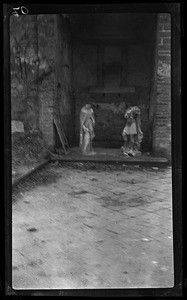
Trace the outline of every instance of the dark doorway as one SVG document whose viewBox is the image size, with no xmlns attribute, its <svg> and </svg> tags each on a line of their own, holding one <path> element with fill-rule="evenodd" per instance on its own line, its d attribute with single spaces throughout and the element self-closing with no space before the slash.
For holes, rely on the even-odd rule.
<svg viewBox="0 0 187 300">
<path fill-rule="evenodd" d="M 96 135 L 94 145 L 102 147 L 119 147 L 123 144 L 122 133 L 124 125 L 124 113 L 126 104 L 133 105 L 137 105 L 141 110 L 142 129 L 144 134 L 144 138 L 142 144 L 142 150 L 146 151 L 150 151 L 152 145 L 149 118 L 149 110 L 150 96 L 153 80 L 152 81 L 155 55 L 156 14 L 136 14 L 132 13 L 124 14 L 104 14 L 85 14 L 71 15 L 72 45 L 72 83 L 74 92 L 75 118 L 75 141 L 78 145 L 79 133 L 79 113 L 82 106 L 86 103 L 91 103 L 93 107 L 96 117 Z"/>
<path fill-rule="evenodd" d="M 141 109 L 141 124 L 144 135 L 142 146 L 143 151 L 152 151 L 152 130 L 149 114 L 154 81 L 154 72 L 156 37 L 156 14 L 140 14 L 130 13 L 106 14 L 73 14 L 67 17 L 57 16 L 55 25 L 56 43 L 56 78 L 55 85 L 56 95 L 55 97 L 57 110 L 64 123 L 65 130 L 70 146 L 77 146 L 79 142 L 79 112 L 83 105 L 87 103 L 91 103 L 95 113 L 96 121 L 95 131 L 96 135 L 93 146 L 113 148 L 122 146 L 123 142 L 122 133 L 125 122 L 124 115 L 126 104 L 133 106 L 136 105 Z"/>
</svg>

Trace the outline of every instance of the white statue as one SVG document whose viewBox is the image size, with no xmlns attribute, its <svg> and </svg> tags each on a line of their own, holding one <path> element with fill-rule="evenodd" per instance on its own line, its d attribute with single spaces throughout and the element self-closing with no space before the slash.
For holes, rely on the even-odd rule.
<svg viewBox="0 0 187 300">
<path fill-rule="evenodd" d="M 139 151 L 141 142 L 143 137 L 143 134 L 141 130 L 141 128 L 140 109 L 136 106 L 132 106 L 134 107 L 129 107 L 126 111 L 124 116 L 126 120 L 126 124 L 123 130 L 122 137 L 123 135 L 124 142 L 125 142 L 123 147 L 122 148 L 124 155 L 135 156 L 141 155 L 141 152 Z"/>
<path fill-rule="evenodd" d="M 95 136 L 94 128 L 95 124 L 95 119 L 94 112 L 90 104 L 86 104 L 81 110 L 80 113 L 79 118 L 80 116 L 80 143 L 79 143 L 82 154 L 87 155 L 93 155 L 97 153 L 93 151 L 92 147 L 92 143 L 93 139 Z"/>
</svg>

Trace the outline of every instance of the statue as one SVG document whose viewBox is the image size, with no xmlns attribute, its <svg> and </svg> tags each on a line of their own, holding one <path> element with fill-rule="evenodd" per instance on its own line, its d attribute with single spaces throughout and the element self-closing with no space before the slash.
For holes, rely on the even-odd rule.
<svg viewBox="0 0 187 300">
<path fill-rule="evenodd" d="M 92 141 L 95 136 L 94 128 L 95 124 L 95 119 L 94 112 L 90 104 L 86 104 L 81 110 L 80 113 L 79 118 L 80 116 L 80 148 L 82 152 L 82 154 L 87 155 L 93 155 L 97 153 L 93 151 L 92 146 Z"/>
<path fill-rule="evenodd" d="M 122 137 L 123 135 L 124 142 L 125 142 L 123 147 L 122 148 L 124 155 L 131 156 L 140 156 L 141 152 L 139 151 L 141 142 L 143 137 L 143 134 L 141 130 L 140 110 L 137 106 L 132 106 L 134 107 L 128 107 L 126 111 L 124 116 L 126 120 L 126 124 L 123 130 Z"/>
</svg>

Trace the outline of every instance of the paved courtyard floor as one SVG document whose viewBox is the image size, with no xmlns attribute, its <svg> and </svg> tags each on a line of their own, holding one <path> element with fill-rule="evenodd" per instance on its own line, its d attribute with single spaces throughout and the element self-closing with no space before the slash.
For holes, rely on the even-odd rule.
<svg viewBox="0 0 187 300">
<path fill-rule="evenodd" d="M 172 222 L 172 195 L 171 168 L 158 169 L 154 168 L 126 167 L 122 170 L 97 169 L 93 168 L 88 170 L 80 167 L 75 169 L 55 163 L 50 163 L 42 172 L 37 175 L 38 180 L 34 187 L 25 189 L 21 186 L 13 192 L 12 221 L 12 276 L 14 289 L 65 289 L 100 288 L 140 288 L 173 287 L 173 245 Z M 42 176 L 52 178 L 47 184 L 41 180 Z"/>
</svg>

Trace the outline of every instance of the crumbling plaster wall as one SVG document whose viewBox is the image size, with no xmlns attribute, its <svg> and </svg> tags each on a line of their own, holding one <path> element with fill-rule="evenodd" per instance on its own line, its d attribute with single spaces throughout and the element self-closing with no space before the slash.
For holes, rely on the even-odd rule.
<svg viewBox="0 0 187 300">
<path fill-rule="evenodd" d="M 28 15 L 16 17 L 11 15 L 10 22 L 10 39 L 11 61 L 11 108 L 12 120 L 23 121 L 25 132 L 34 130 L 38 130 L 42 132 L 46 141 L 49 145 L 53 145 L 53 125 L 52 127 L 53 118 L 52 113 L 54 85 L 54 26 L 53 15 Z"/>
</svg>

